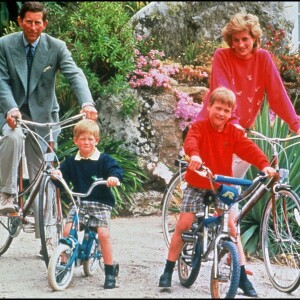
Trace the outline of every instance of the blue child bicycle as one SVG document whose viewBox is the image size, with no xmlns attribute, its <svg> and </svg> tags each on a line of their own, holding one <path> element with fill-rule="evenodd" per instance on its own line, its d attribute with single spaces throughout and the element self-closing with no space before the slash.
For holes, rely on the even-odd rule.
<svg viewBox="0 0 300 300">
<path fill-rule="evenodd" d="M 73 277 L 75 267 L 83 266 L 83 271 L 86 276 L 93 276 L 99 267 L 104 271 L 104 264 L 97 233 L 96 228 L 90 227 L 89 224 L 90 216 L 87 214 L 84 215 L 84 224 L 82 224 L 84 231 L 82 242 L 80 241 L 79 234 L 80 227 L 78 215 L 80 208 L 80 199 L 88 196 L 96 185 L 102 184 L 106 184 L 106 180 L 98 179 L 93 183 L 86 194 L 75 193 L 71 191 L 65 182 L 61 177 L 54 175 L 63 184 L 65 189 L 70 196 L 76 208 L 76 213 L 74 216 L 71 230 L 69 236 L 59 240 L 59 244 L 53 253 L 50 259 L 48 269 L 48 282 L 52 289 L 58 291 L 63 290 L 68 287 Z M 115 277 L 117 276 L 119 271 L 119 264 L 114 264 Z M 75 202 L 73 198 L 75 196 L 78 198 Z"/>
</svg>

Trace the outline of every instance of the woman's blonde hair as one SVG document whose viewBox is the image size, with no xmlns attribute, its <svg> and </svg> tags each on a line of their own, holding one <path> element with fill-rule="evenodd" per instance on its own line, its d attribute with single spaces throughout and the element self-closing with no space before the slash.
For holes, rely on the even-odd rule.
<svg viewBox="0 0 300 300">
<path fill-rule="evenodd" d="M 262 32 L 259 21 L 258 17 L 252 14 L 249 14 L 245 12 L 242 12 L 235 14 L 225 26 L 222 30 L 222 35 L 225 41 L 231 49 L 232 45 L 232 35 L 243 31 L 247 31 L 255 41 L 253 45 L 253 49 L 259 48 L 261 44 L 261 36 Z"/>
<path fill-rule="evenodd" d="M 74 126 L 73 133 L 75 138 L 77 138 L 83 133 L 87 133 L 92 134 L 95 138 L 99 138 L 100 134 L 100 130 L 98 124 L 94 121 L 90 119 L 84 119 L 80 121 Z"/>
<path fill-rule="evenodd" d="M 217 101 L 222 102 L 220 103 L 225 104 L 234 109 L 234 108 L 236 104 L 236 97 L 233 91 L 227 88 L 222 86 L 215 89 L 211 94 L 209 100 L 209 105 L 211 106 Z"/>
</svg>

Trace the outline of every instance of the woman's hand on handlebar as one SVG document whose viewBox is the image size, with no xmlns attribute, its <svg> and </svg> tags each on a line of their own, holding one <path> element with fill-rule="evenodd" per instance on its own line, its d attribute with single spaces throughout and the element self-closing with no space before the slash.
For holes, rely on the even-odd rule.
<svg viewBox="0 0 300 300">
<path fill-rule="evenodd" d="M 107 182 L 106 186 L 107 185 L 109 187 L 116 186 L 120 185 L 120 181 L 119 180 L 117 177 L 108 177 Z"/>
<path fill-rule="evenodd" d="M 196 155 L 192 155 L 190 158 L 190 159 L 189 163 L 188 168 L 193 171 L 196 170 L 197 170 L 201 167 L 203 163 L 201 158 L 199 157 L 201 156 Z"/>
<path fill-rule="evenodd" d="M 271 177 L 272 177 L 276 175 L 276 170 L 274 168 L 270 167 L 265 167 L 262 171 L 262 172 Z"/>
</svg>

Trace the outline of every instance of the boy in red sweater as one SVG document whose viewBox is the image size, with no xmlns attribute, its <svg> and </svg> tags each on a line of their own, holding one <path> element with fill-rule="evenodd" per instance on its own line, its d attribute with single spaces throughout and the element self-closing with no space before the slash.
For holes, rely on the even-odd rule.
<svg viewBox="0 0 300 300">
<path fill-rule="evenodd" d="M 203 202 L 204 196 L 211 188 L 209 180 L 198 175 L 194 170 L 199 169 L 203 162 L 214 174 L 221 174 L 227 176 L 232 176 L 232 165 L 233 153 L 237 155 L 270 176 L 274 176 L 276 172 L 270 165 L 267 157 L 255 143 L 245 136 L 244 130 L 240 129 L 228 122 L 235 107 L 236 103 L 236 98 L 234 93 L 230 90 L 224 87 L 219 87 L 214 90 L 210 98 L 208 108 L 209 115 L 207 119 L 195 122 L 189 130 L 184 143 L 184 151 L 190 158 L 188 167 L 185 178 L 188 185 L 183 194 L 183 199 L 180 216 L 174 233 L 172 237 L 164 272 L 160 278 L 159 287 L 171 287 L 172 274 L 183 245 L 181 235 L 183 231 L 189 230 L 195 218 L 195 213 L 203 210 Z M 245 265 L 241 265 L 241 274 L 239 287 L 244 291 L 245 295 L 254 297 L 258 296 L 249 280 L 245 271 Z M 237 247 L 240 253 L 243 249 L 239 236 L 238 239 Z M 234 237 L 236 233 L 235 225 L 230 223 L 231 232 Z"/>
</svg>

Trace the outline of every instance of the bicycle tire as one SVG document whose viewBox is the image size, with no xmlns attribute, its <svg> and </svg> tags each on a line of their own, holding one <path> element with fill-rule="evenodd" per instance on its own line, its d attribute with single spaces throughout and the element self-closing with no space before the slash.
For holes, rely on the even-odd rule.
<svg viewBox="0 0 300 300">
<path fill-rule="evenodd" d="M 200 270 L 201 266 L 201 245 L 199 240 L 196 241 L 198 242 L 185 242 L 182 249 L 180 256 L 178 260 L 178 275 L 181 285 L 188 288 L 189 287 L 193 285 L 196 280 Z"/>
<path fill-rule="evenodd" d="M 75 266 L 75 259 L 73 259 L 73 262 L 69 268 L 67 268 L 67 264 L 72 258 L 74 254 L 74 250 L 69 245 L 63 244 L 59 244 L 58 246 L 52 254 L 49 261 L 49 265 L 47 273 L 48 277 L 48 282 L 51 288 L 56 291 L 61 291 L 68 287 L 73 277 Z M 64 254 L 64 258 L 68 261 L 62 261 L 62 254 Z"/>
<path fill-rule="evenodd" d="M 63 220 L 61 204 L 61 200 L 59 194 L 59 190 L 55 186 L 52 181 L 50 175 L 45 175 L 42 179 L 39 192 L 39 207 L 38 209 L 39 227 L 41 243 L 41 253 L 45 262 L 45 263 L 48 268 L 49 259 L 55 249 L 58 245 L 59 240 L 62 236 L 63 224 Z"/>
<path fill-rule="evenodd" d="M 5 215 L 0 215 L 0 256 L 4 254 L 7 251 L 11 244 L 13 239 L 9 231 L 11 220 L 12 222 L 12 218 L 8 217 Z"/>
<path fill-rule="evenodd" d="M 89 256 L 89 259 L 87 260 L 82 261 L 84 274 L 87 276 L 93 276 L 98 269 L 100 265 L 101 269 L 104 269 L 104 262 L 102 254 L 100 250 L 99 249 L 98 237 L 97 234 L 94 240 L 93 239 L 93 244 L 91 250 L 91 252 Z"/>
<path fill-rule="evenodd" d="M 221 241 L 221 242 L 217 247 L 217 253 L 214 254 L 217 255 L 217 278 L 215 278 L 214 273 L 215 263 L 213 263 L 211 273 L 210 289 L 212 298 L 226 298 L 233 299 L 237 293 L 239 283 L 240 279 L 240 261 L 238 251 L 236 246 L 232 241 Z M 228 263 L 228 254 L 231 258 L 230 263 Z"/>
<path fill-rule="evenodd" d="M 166 187 L 163 197 L 162 202 L 163 229 L 163 234 L 166 245 L 169 247 L 172 236 L 175 230 L 175 227 L 179 217 L 180 211 L 180 207 L 182 202 L 183 194 L 183 190 L 186 183 L 184 180 L 184 177 L 186 172 L 186 168 L 182 168 L 180 171 L 176 172 Z"/>
<path fill-rule="evenodd" d="M 287 188 L 281 187 L 276 192 L 275 209 L 272 205 L 272 198 L 270 197 L 267 202 L 264 210 L 262 223 L 261 238 L 264 262 L 270 281 L 275 288 L 282 292 L 291 293 L 299 287 L 300 283 L 300 259 L 299 261 L 300 253 L 300 233 L 299 229 L 300 225 L 300 200 L 298 195 L 293 191 Z M 277 236 L 274 228 L 274 221 L 277 226 Z M 272 213 L 273 208 L 276 217 L 274 218 Z M 287 219 L 283 219 L 286 215 Z"/>
</svg>

